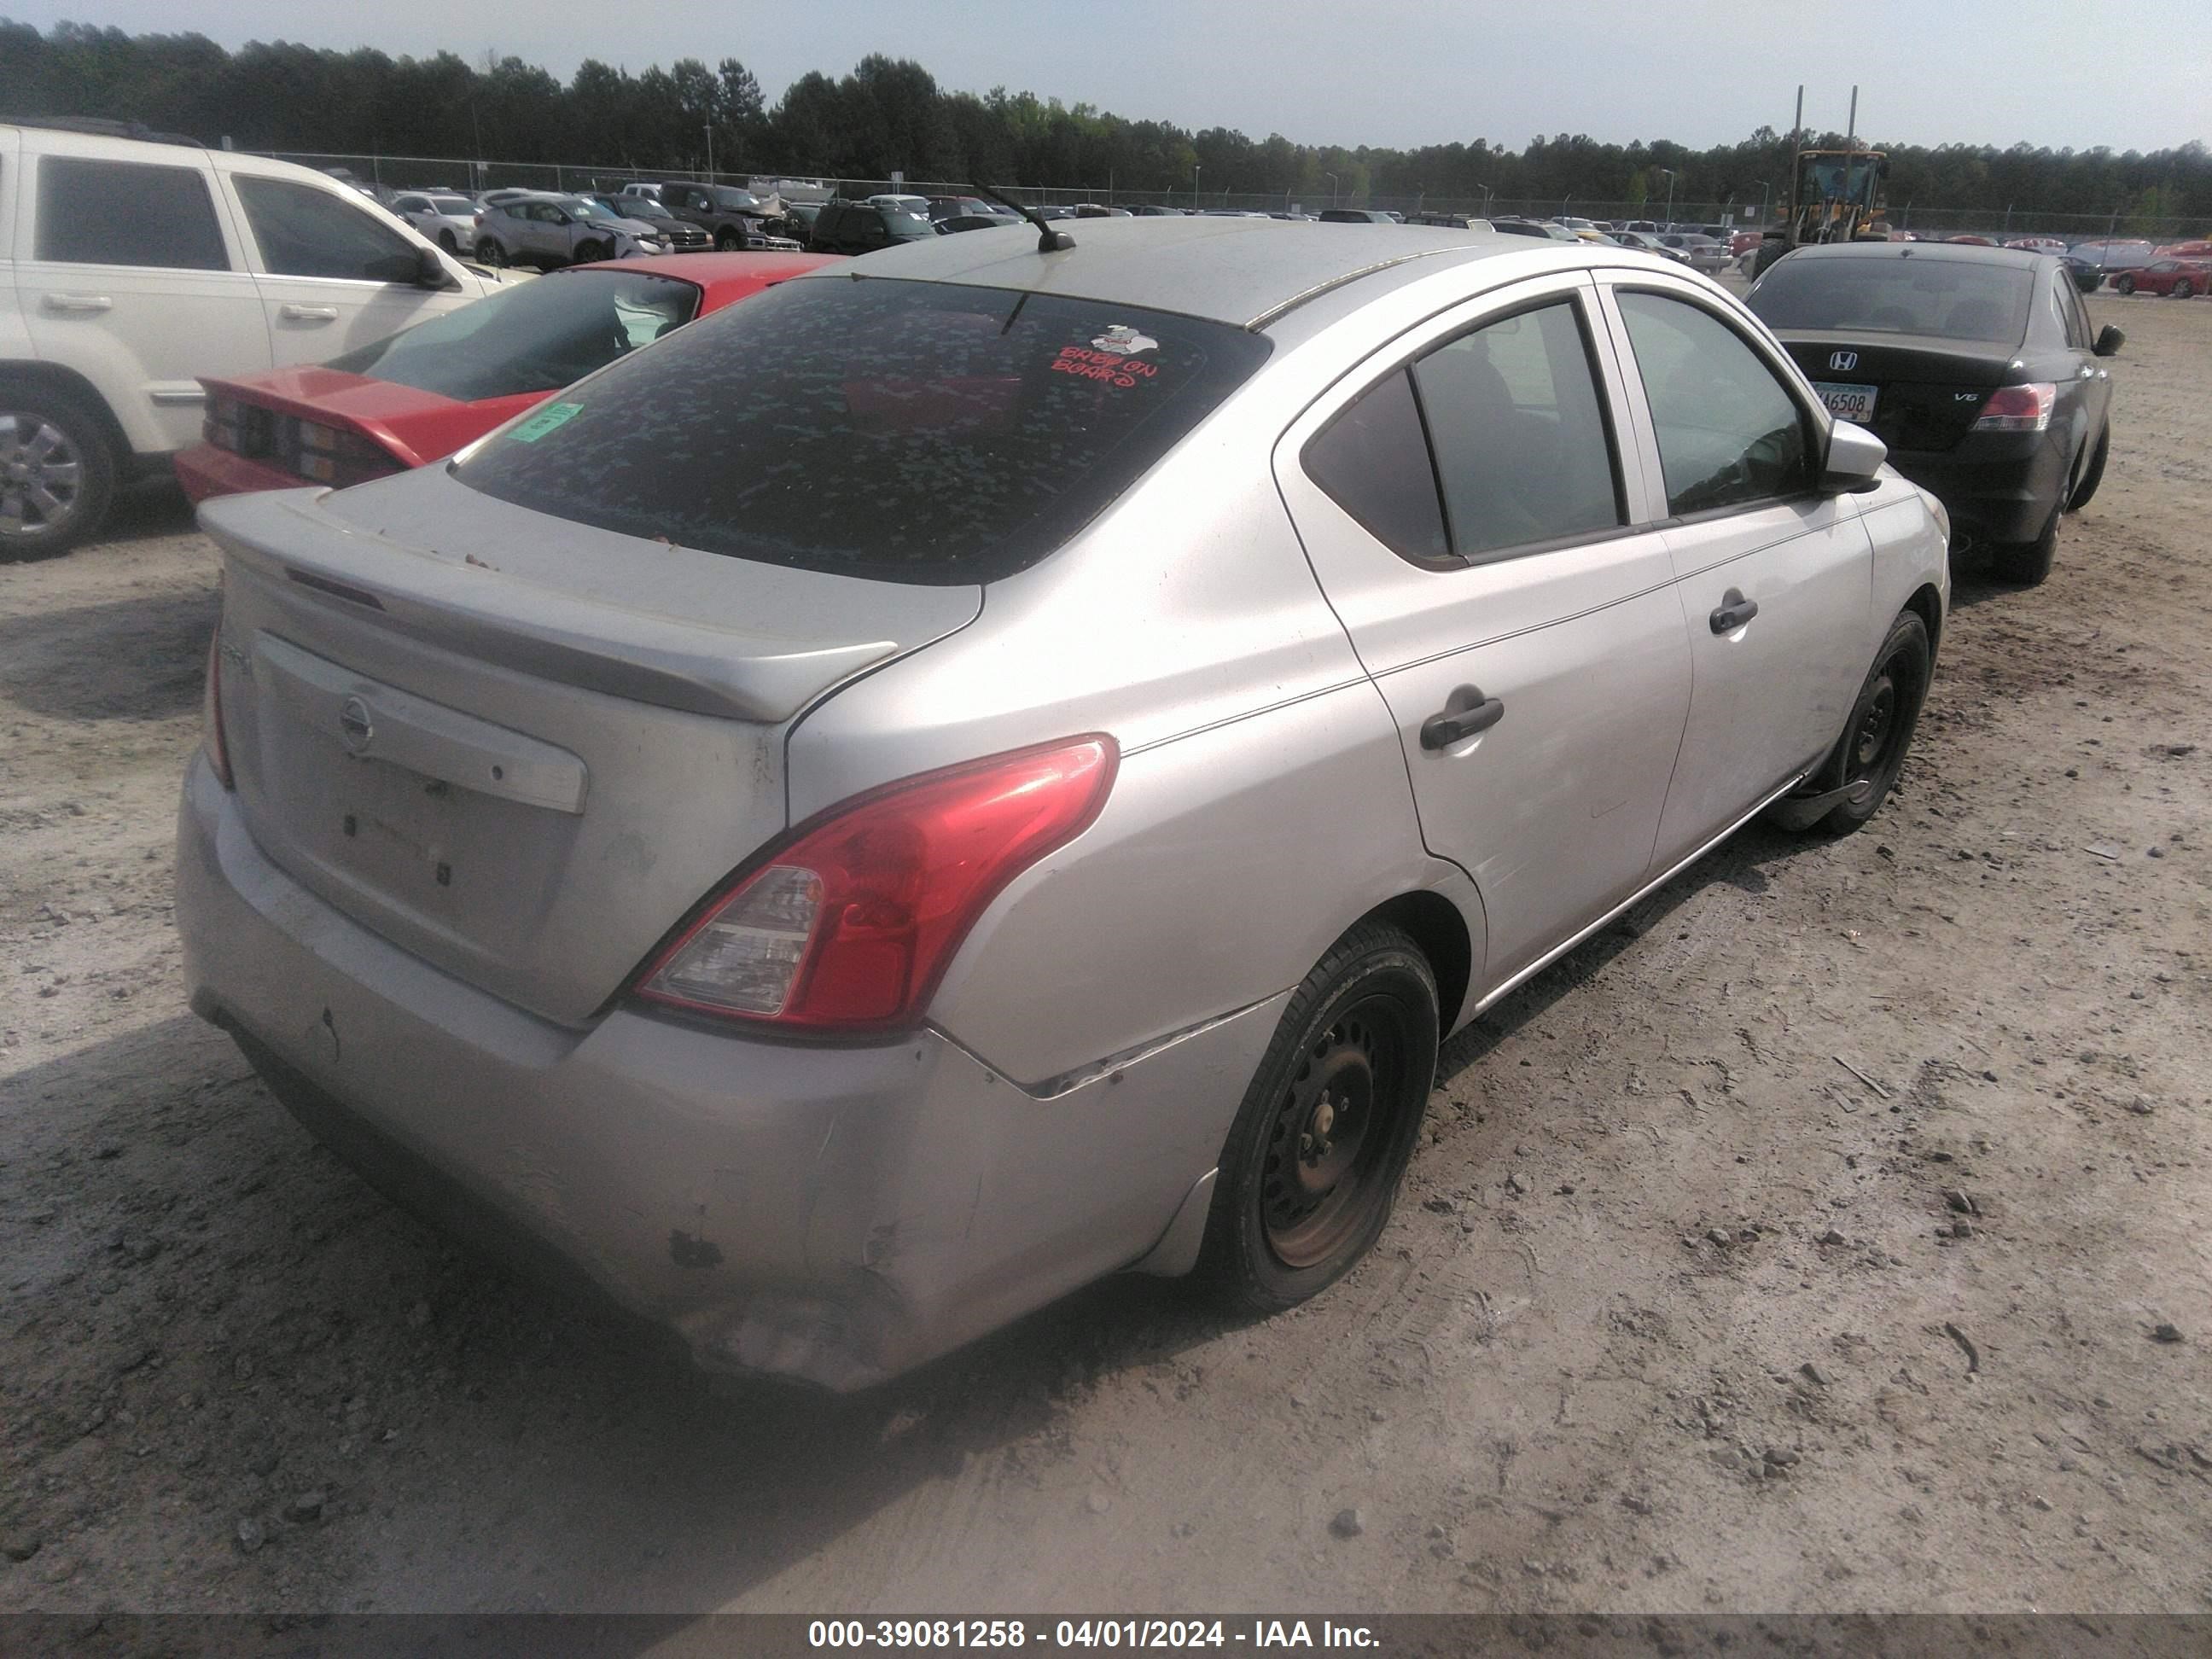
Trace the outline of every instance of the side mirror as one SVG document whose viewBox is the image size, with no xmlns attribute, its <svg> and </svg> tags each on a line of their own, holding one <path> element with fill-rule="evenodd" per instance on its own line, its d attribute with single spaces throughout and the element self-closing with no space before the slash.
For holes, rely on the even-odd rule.
<svg viewBox="0 0 2212 1659">
<path fill-rule="evenodd" d="M 2093 347 L 2094 355 L 2100 357 L 2114 356 L 2124 344 L 2125 338 L 2124 331 L 2116 325 L 2107 324 L 2100 331 Z"/>
<path fill-rule="evenodd" d="M 416 270 L 414 279 L 416 285 L 427 289 L 441 290 L 458 285 L 434 248 L 425 246 L 417 251 Z"/>
<path fill-rule="evenodd" d="M 1854 422 L 1840 419 L 1834 422 L 1819 487 L 1822 494 L 1864 493 L 1879 486 L 1879 471 L 1887 456 L 1886 444 L 1875 434 Z"/>
</svg>

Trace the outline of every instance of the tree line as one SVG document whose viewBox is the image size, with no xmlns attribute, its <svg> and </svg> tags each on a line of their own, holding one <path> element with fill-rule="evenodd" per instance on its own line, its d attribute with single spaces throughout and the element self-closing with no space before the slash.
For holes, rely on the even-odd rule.
<svg viewBox="0 0 2212 1659">
<path fill-rule="evenodd" d="M 47 32 L 0 18 L 0 112 L 110 117 L 255 150 L 472 158 L 671 171 L 717 171 L 878 179 L 890 177 L 1104 190 L 1162 199 L 1537 204 L 1558 213 L 1584 204 L 1690 203 L 1751 209 L 1787 190 L 1790 137 L 1765 125 L 1735 144 L 1699 149 L 1666 141 L 1605 143 L 1582 134 L 1537 137 L 1518 150 L 1480 138 L 1409 149 L 1310 145 L 1218 127 L 1194 130 L 996 88 L 983 94 L 945 91 L 920 64 L 872 54 L 841 79 L 810 71 L 771 103 L 741 60 L 687 58 L 635 72 L 592 58 L 566 82 L 516 57 L 489 54 L 475 64 L 447 52 L 423 58 L 258 41 L 232 52 L 199 33 L 146 34 L 64 22 Z M 2118 216 L 2124 222 L 2212 218 L 2212 154 L 2194 142 L 2158 151 L 1887 143 L 1891 210 Z"/>
</svg>

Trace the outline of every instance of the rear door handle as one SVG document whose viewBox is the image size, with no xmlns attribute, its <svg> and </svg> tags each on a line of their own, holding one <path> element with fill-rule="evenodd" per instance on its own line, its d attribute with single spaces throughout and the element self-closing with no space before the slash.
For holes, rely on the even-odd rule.
<svg viewBox="0 0 2212 1659">
<path fill-rule="evenodd" d="M 1724 593 L 1723 605 L 1711 613 L 1710 624 L 1712 632 L 1717 635 L 1729 634 L 1745 625 L 1757 615 L 1759 608 L 1756 601 L 1746 598 L 1740 590 L 1731 587 Z"/>
<path fill-rule="evenodd" d="M 279 315 L 285 319 L 304 321 L 335 321 L 339 314 L 337 307 L 287 303 L 280 306 Z"/>
<path fill-rule="evenodd" d="M 1486 698 L 1478 687 L 1463 684 L 1451 691 L 1444 709 L 1426 718 L 1420 727 L 1420 741 L 1424 750 L 1435 750 L 1445 749 L 1485 732 L 1502 719 L 1505 706 L 1500 698 Z"/>
<path fill-rule="evenodd" d="M 68 313 L 92 313 L 110 311 L 112 304 L 112 299 L 107 295 L 47 293 L 42 300 L 43 308 L 51 312 Z"/>
</svg>

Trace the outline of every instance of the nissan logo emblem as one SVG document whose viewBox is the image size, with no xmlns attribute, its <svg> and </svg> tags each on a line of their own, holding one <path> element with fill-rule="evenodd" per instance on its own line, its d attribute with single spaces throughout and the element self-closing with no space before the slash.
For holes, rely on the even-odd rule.
<svg viewBox="0 0 2212 1659">
<path fill-rule="evenodd" d="M 364 753 L 375 736 L 370 708 L 362 697 L 355 696 L 347 698 L 339 713 L 338 724 L 342 740 L 349 752 L 357 755 Z"/>
<path fill-rule="evenodd" d="M 1829 365 L 1832 370 L 1848 372 L 1856 369 L 1859 361 L 1858 353 L 1848 350 L 1839 350 L 1832 354 Z"/>
</svg>

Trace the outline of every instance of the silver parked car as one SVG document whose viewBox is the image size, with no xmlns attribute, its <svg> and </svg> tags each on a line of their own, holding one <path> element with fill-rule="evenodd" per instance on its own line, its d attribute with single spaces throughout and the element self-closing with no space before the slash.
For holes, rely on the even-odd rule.
<svg viewBox="0 0 2212 1659">
<path fill-rule="evenodd" d="M 670 250 L 669 237 L 651 224 L 620 217 L 597 202 L 585 197 L 532 193 L 509 198 L 486 207 L 477 224 L 476 257 L 489 266 L 526 262 L 547 270 L 557 265 L 662 253 Z"/>
<path fill-rule="evenodd" d="M 1416 1140 L 1440 1040 L 1755 815 L 1848 831 L 1877 810 L 1906 755 L 1946 616 L 1946 524 L 1868 433 L 1831 417 L 1766 329 L 1711 282 L 1624 250 L 1440 229 L 1151 216 L 1071 224 L 1072 248 L 1012 250 L 997 236 L 938 237 L 785 283 L 598 373 L 440 465 L 340 492 L 229 496 L 201 508 L 226 562 L 204 744 L 183 789 L 177 903 L 192 1007 L 228 1028 L 288 1107 L 392 1192 L 579 1266 L 623 1303 L 675 1328 L 704 1364 L 858 1388 L 1116 1270 L 1205 1274 L 1241 1308 L 1282 1310 L 1339 1278 L 1376 1242 Z"/>
<path fill-rule="evenodd" d="M 449 253 L 462 254 L 471 251 L 476 244 L 477 206 L 471 198 L 450 191 L 404 191 L 393 198 L 390 210 Z"/>
</svg>

